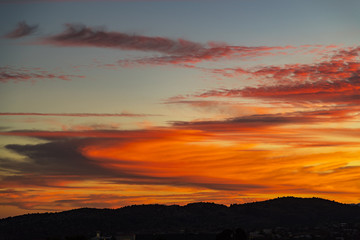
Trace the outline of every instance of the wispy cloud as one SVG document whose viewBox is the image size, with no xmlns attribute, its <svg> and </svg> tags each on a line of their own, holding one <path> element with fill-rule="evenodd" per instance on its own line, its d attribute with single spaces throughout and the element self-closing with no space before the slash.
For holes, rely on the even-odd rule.
<svg viewBox="0 0 360 240">
<path fill-rule="evenodd" d="M 195 129 L 210 132 L 215 132 L 219 131 L 224 132 L 240 131 L 245 132 L 255 133 L 272 131 L 278 127 L 289 125 L 299 124 L 303 125 L 305 124 L 310 126 L 311 124 L 336 122 L 356 119 L 359 117 L 353 113 L 357 113 L 360 109 L 358 108 L 337 108 L 331 109 L 325 109 L 306 111 L 296 111 L 284 113 L 264 114 L 250 115 L 225 119 L 223 120 L 191 121 L 176 121 L 171 123 L 177 127 Z"/>
<path fill-rule="evenodd" d="M 202 48 L 189 54 L 175 55 L 161 56 L 157 57 L 143 58 L 132 60 L 119 60 L 118 63 L 122 66 L 130 66 L 135 64 L 142 65 L 155 65 L 178 64 L 184 64 L 183 66 L 189 67 L 193 67 L 192 63 L 193 64 L 205 61 L 216 61 L 222 59 L 230 59 L 239 58 L 243 59 L 259 57 L 271 56 L 279 54 L 279 50 L 282 54 L 286 54 L 286 50 L 290 49 L 294 49 L 296 47 L 290 46 L 281 47 L 277 46 L 272 47 L 264 46 L 251 47 L 245 46 L 231 46 L 224 43 L 210 43 L 212 44 L 207 44 Z"/>
<path fill-rule="evenodd" d="M 24 21 L 18 23 L 16 28 L 12 31 L 5 35 L 4 37 L 9 38 L 21 38 L 32 34 L 36 32 L 38 28 L 38 25 L 29 25 Z"/>
<path fill-rule="evenodd" d="M 108 31 L 103 28 L 96 28 L 78 24 L 65 24 L 66 29 L 61 33 L 39 39 L 38 43 L 63 47 L 86 47 L 109 48 L 130 51 L 138 51 L 155 54 L 153 56 L 147 57 L 121 59 L 113 64 L 103 64 L 106 66 L 120 66 L 124 67 L 140 65 L 179 65 L 183 67 L 195 67 L 194 65 L 201 62 L 235 59 L 249 60 L 257 58 L 298 53 L 307 54 L 308 52 L 324 54 L 337 46 L 307 45 L 297 47 L 289 45 L 287 46 L 245 46 L 231 45 L 221 42 L 214 42 L 200 43 L 181 38 L 175 39 L 167 37 L 155 36 L 149 36 L 112 31 Z M 261 71 L 243 71 L 239 68 L 231 69 L 217 69 L 212 72 L 221 73 L 229 75 L 229 72 L 236 73 L 245 73 L 250 74 L 265 75 L 270 73 L 261 73 Z M 28 26 L 24 22 L 22 25 Z"/>
<path fill-rule="evenodd" d="M 269 111 L 271 107 L 274 109 L 282 104 L 298 108 L 307 108 L 319 111 L 327 109 L 323 104 L 331 104 L 331 109 L 346 109 L 350 114 L 354 114 L 359 110 L 355 105 L 359 102 L 360 86 L 360 82 L 359 47 L 348 47 L 334 50 L 327 54 L 321 62 L 310 64 L 291 64 L 280 66 L 259 66 L 248 69 L 240 68 L 212 69 L 213 73 L 226 75 L 228 77 L 233 77 L 237 75 L 245 75 L 262 83 L 256 86 L 251 86 L 239 88 L 223 88 L 208 90 L 196 93 L 176 96 L 168 99 L 164 102 L 174 104 L 192 103 L 196 107 L 202 106 L 209 108 L 211 104 L 219 105 L 219 102 L 227 98 L 245 101 L 250 99 L 260 101 L 258 104 L 267 104 Z M 299 109 L 288 109 L 291 111 L 299 111 Z"/>
<path fill-rule="evenodd" d="M 308 64 L 288 64 L 281 66 L 261 66 L 248 69 L 244 68 L 234 68 L 214 69 L 210 71 L 215 74 L 221 74 L 227 77 L 236 77 L 242 75 L 249 76 L 250 78 L 261 79 L 265 79 L 268 81 L 275 81 L 279 83 L 299 82 L 297 83 L 312 81 L 334 81 L 352 77 L 360 74 L 360 68 L 359 57 L 360 47 L 352 47 L 350 48 L 344 48 L 332 51 L 332 55 L 328 56 L 322 61 L 318 63 Z"/>
<path fill-rule="evenodd" d="M 14 83 L 21 82 L 32 81 L 34 82 L 38 80 L 53 79 L 57 79 L 64 80 L 68 81 L 73 79 L 74 78 L 85 78 L 85 76 L 77 75 L 61 74 L 57 74 L 51 73 L 47 71 L 36 68 L 29 69 L 25 68 L 19 68 L 17 69 L 9 67 L 0 67 L 0 82 L 5 83 L 11 81 L 16 82 Z"/>
<path fill-rule="evenodd" d="M 255 47 L 243 46 L 234 46 L 223 43 L 210 42 L 206 43 L 200 43 L 191 41 L 184 39 L 173 39 L 165 37 L 158 37 L 107 31 L 103 29 L 99 29 L 88 27 L 84 25 L 66 24 L 66 30 L 62 33 L 45 38 L 40 43 L 58 46 L 77 47 L 89 47 L 112 48 L 124 50 L 129 50 L 158 53 L 161 56 L 147 57 L 136 59 L 123 59 L 118 61 L 119 66 L 127 66 L 136 64 L 145 65 L 149 64 L 153 65 L 176 64 L 192 64 L 204 61 L 214 61 L 219 59 L 236 58 L 250 58 L 268 56 L 280 54 L 286 54 L 286 50 L 297 48 L 292 46 L 259 46 Z"/>
<path fill-rule="evenodd" d="M 47 116 L 66 117 L 143 117 L 152 116 L 156 116 L 158 115 L 146 114 L 138 114 L 125 112 L 121 113 L 36 113 L 32 112 L 28 113 L 23 113 L 15 112 L 17 113 L 5 112 L 0 112 L 0 116 Z"/>
<path fill-rule="evenodd" d="M 90 28 L 83 25 L 66 24 L 66 29 L 63 33 L 46 38 L 44 42 L 45 43 L 61 46 L 78 46 L 97 47 L 116 48 L 126 50 L 149 51 L 171 54 L 180 54 L 196 52 L 203 48 L 201 44 L 181 39 L 174 40 L 162 37 L 153 37 L 117 32 L 110 32 L 103 30 Z"/>
<path fill-rule="evenodd" d="M 195 96 L 198 97 L 204 98 L 211 97 L 239 97 L 263 99 L 270 99 L 296 103 L 303 102 L 322 102 L 338 104 L 353 104 L 359 102 L 360 86 L 360 76 L 355 76 L 350 78 L 342 80 L 308 82 L 296 84 L 287 84 L 253 87 L 247 87 L 240 89 L 228 89 L 210 90 Z"/>
</svg>

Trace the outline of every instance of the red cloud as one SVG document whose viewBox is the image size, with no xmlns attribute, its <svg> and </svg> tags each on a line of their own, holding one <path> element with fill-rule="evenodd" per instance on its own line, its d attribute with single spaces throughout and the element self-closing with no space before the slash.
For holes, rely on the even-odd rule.
<svg viewBox="0 0 360 240">
<path fill-rule="evenodd" d="M 255 77 L 266 78 L 270 80 L 274 80 L 281 83 L 292 82 L 317 81 L 321 80 L 325 81 L 330 80 L 332 81 L 351 77 L 360 74 L 360 62 L 346 62 L 343 60 L 331 60 L 331 61 L 314 64 L 289 64 L 282 66 L 270 66 L 253 69 L 233 68 L 219 69 L 215 69 L 211 71 L 217 74 L 221 74 L 227 77 L 234 77 L 237 75 L 249 75 Z"/>
<path fill-rule="evenodd" d="M 332 81 L 351 77 L 351 76 L 360 74 L 360 63 L 356 62 L 346 62 L 342 60 L 332 60 L 332 61 L 311 65 L 304 64 L 286 65 L 283 67 L 266 67 L 250 73 L 255 76 L 261 76 L 270 77 L 280 82 L 291 81 L 317 81 L 321 80 L 326 81 L 330 80 Z"/>
<path fill-rule="evenodd" d="M 356 76 L 345 80 L 308 82 L 297 84 L 289 84 L 268 86 L 252 87 L 248 87 L 241 89 L 229 89 L 213 90 L 197 95 L 197 97 L 245 97 L 265 99 L 271 99 L 288 101 L 317 102 L 331 102 L 341 104 L 349 104 L 359 102 L 360 90 L 360 77 Z"/>
<path fill-rule="evenodd" d="M 330 81 L 324 82 L 320 81 L 312 83 L 308 83 L 289 85 L 284 85 L 264 87 L 255 88 L 249 87 L 241 90 L 241 95 L 244 97 L 252 97 L 259 98 L 278 99 L 300 101 L 304 101 L 315 102 L 319 101 L 323 102 L 344 103 L 353 103 L 359 101 L 360 89 L 360 77 L 353 77 L 345 80 Z"/>
<path fill-rule="evenodd" d="M 293 82 L 316 81 L 333 81 L 351 77 L 355 75 L 360 75 L 360 64 L 358 60 L 359 58 L 360 47 L 354 47 L 352 48 L 341 49 L 334 52 L 332 52 L 332 56 L 328 57 L 329 59 L 319 63 L 311 64 L 288 64 L 281 66 L 271 66 L 252 68 L 254 69 L 235 68 L 215 69 L 211 71 L 216 74 L 221 74 L 227 77 L 234 77 L 237 75 L 249 75 L 250 77 L 265 78 L 268 80 L 274 80 L 281 83 Z"/>
<path fill-rule="evenodd" d="M 351 104 L 359 102 L 360 88 L 360 65 L 359 60 L 360 47 L 355 47 L 338 50 L 331 55 L 329 60 L 313 64 L 290 64 L 282 66 L 274 66 L 260 67 L 253 69 L 233 68 L 212 70 L 215 73 L 219 73 L 232 78 L 235 74 L 248 75 L 261 79 L 265 79 L 274 84 L 271 85 L 263 85 L 255 87 L 247 87 L 240 89 L 230 89 L 210 90 L 194 96 L 199 97 L 238 97 L 279 100 L 290 103 L 305 102 L 324 102 L 338 104 Z"/>
<path fill-rule="evenodd" d="M 351 47 L 343 49 L 341 49 L 338 51 L 337 51 L 335 55 L 330 58 L 334 60 L 351 61 L 357 61 L 355 60 L 359 57 L 360 47 L 360 46 L 356 46 L 358 47 Z"/>
</svg>

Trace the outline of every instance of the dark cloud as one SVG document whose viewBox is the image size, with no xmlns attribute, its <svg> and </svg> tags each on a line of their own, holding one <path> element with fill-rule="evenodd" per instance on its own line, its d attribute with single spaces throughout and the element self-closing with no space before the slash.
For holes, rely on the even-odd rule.
<svg viewBox="0 0 360 240">
<path fill-rule="evenodd" d="M 182 127 L 195 129 L 199 129 L 207 131 L 222 131 L 226 132 L 239 131 L 260 131 L 265 128 L 286 124 L 303 123 L 311 121 L 310 119 L 304 118 L 300 116 L 294 116 L 282 114 L 264 114 L 262 115 L 256 115 L 240 117 L 216 121 L 202 121 L 184 122 L 180 121 L 172 122 L 173 126 L 178 127 Z"/>
<path fill-rule="evenodd" d="M 145 65 L 146 64 L 158 65 L 171 64 L 191 64 L 206 61 L 213 61 L 222 58 L 248 58 L 272 55 L 277 55 L 273 51 L 283 51 L 296 48 L 292 46 L 279 47 L 279 46 L 272 47 L 264 46 L 253 47 L 243 46 L 232 46 L 225 43 L 217 43 L 211 42 L 204 44 L 182 39 L 174 39 L 163 37 L 156 37 L 124 33 L 120 32 L 111 32 L 100 29 L 93 28 L 82 25 L 66 24 L 66 30 L 62 33 L 43 39 L 42 44 L 47 44 L 59 46 L 82 47 L 90 47 L 113 48 L 124 50 L 132 50 L 158 53 L 162 55 L 158 56 L 136 59 L 128 59 L 117 61 L 120 66 L 127 66 L 135 64 Z"/>
<path fill-rule="evenodd" d="M 3 176 L 1 187 L 31 186 L 61 188 L 77 188 L 75 187 L 64 187 L 63 182 L 73 181 L 96 180 L 105 181 L 109 183 L 144 185 L 155 185 L 186 186 L 204 188 L 218 190 L 242 190 L 250 188 L 266 188 L 258 184 L 225 183 L 221 183 L 218 178 L 213 178 L 199 179 L 195 176 L 172 177 L 160 176 L 155 172 L 142 172 L 137 169 L 141 169 L 142 163 L 125 159 L 119 159 L 113 160 L 105 158 L 101 159 L 96 159 L 90 158 L 81 153 L 81 148 L 91 145 L 98 145 L 102 146 L 106 145 L 126 143 L 133 141 L 139 141 L 138 136 L 131 139 L 105 139 L 99 138 L 91 139 L 87 138 L 77 139 L 67 138 L 63 137 L 47 143 L 32 145 L 23 145 L 15 144 L 5 146 L 8 149 L 27 158 L 23 161 L 16 161 L 4 158 L 0 159 L 0 169 L 16 174 L 9 176 Z M 100 164 L 99 161 L 110 165 L 112 164 L 121 165 L 122 167 L 113 168 Z"/>
<path fill-rule="evenodd" d="M 143 65 L 155 65 L 178 64 L 183 64 L 183 68 L 184 67 L 194 68 L 193 64 L 205 61 L 215 61 L 219 59 L 236 58 L 240 58 L 244 59 L 258 57 L 262 57 L 272 55 L 277 55 L 272 51 L 276 50 L 280 50 L 284 51 L 286 50 L 296 48 L 291 46 L 280 47 L 274 46 L 275 47 L 259 46 L 255 47 L 239 46 L 232 46 L 225 44 L 207 44 L 200 48 L 196 51 L 189 53 L 184 53 L 180 55 L 172 55 L 143 58 L 132 60 L 119 60 L 118 64 L 122 66 Z"/>
<path fill-rule="evenodd" d="M 5 148 L 26 157 L 25 161 L 19 162 L 9 159 L 0 159 L 0 168 L 7 171 L 17 173 L 12 176 L 3 177 L 2 181 L 6 186 L 13 185 L 49 187 L 59 187 L 64 188 L 62 182 L 71 181 L 93 180 L 117 178 L 119 179 L 138 178 L 134 175 L 119 171 L 115 172 L 110 169 L 101 167 L 92 160 L 83 155 L 79 152 L 79 148 L 89 142 L 95 140 L 81 139 L 58 139 L 48 143 L 33 145 L 7 145 Z M 106 140 L 97 139 L 105 143 Z"/>
<path fill-rule="evenodd" d="M 255 135 L 258 132 L 265 131 L 270 128 L 275 128 L 273 127 L 294 124 L 308 124 L 328 122 L 335 122 L 353 119 L 357 117 L 351 114 L 355 111 L 359 111 L 359 109 L 337 108 L 329 108 L 329 109 L 306 111 L 298 111 L 285 113 L 269 114 L 261 114 L 244 116 L 215 121 L 200 121 L 184 122 L 180 121 L 172 122 L 174 127 L 197 129 L 211 132 L 215 131 L 226 132 L 251 132 Z"/>
<path fill-rule="evenodd" d="M 14 30 L 4 36 L 7 38 L 21 38 L 32 34 L 36 32 L 38 28 L 38 25 L 29 25 L 24 21 L 20 22 L 19 22 L 17 26 Z"/>
<path fill-rule="evenodd" d="M 29 174 L 48 176 L 64 176 L 103 175 L 108 174 L 89 161 L 77 151 L 78 146 L 84 141 L 78 139 L 74 140 L 68 140 L 60 140 L 42 144 L 32 145 L 7 145 L 5 148 L 26 157 L 28 160 L 20 163 L 4 159 L 1 162 L 1 167 L 7 169 L 11 169 L 17 172 Z"/>
<path fill-rule="evenodd" d="M 45 43 L 63 46 L 85 46 L 115 48 L 126 50 L 151 51 L 170 54 L 180 54 L 196 52 L 203 48 L 202 44 L 189 41 L 182 39 L 173 40 L 168 38 L 160 37 L 153 37 L 122 33 L 120 32 L 110 32 L 95 29 L 82 25 L 66 24 L 66 30 L 61 34 L 49 37 L 45 39 Z"/>
</svg>

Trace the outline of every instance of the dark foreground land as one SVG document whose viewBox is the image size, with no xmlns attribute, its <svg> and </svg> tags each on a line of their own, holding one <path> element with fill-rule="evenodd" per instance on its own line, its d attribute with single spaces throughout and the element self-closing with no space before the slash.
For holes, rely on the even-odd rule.
<svg viewBox="0 0 360 240">
<path fill-rule="evenodd" d="M 55 213 L 29 214 L 10 218 L 0 219 L 0 240 L 34 239 L 39 240 L 45 239 L 52 240 L 58 239 L 75 240 L 95 239 L 96 231 L 101 231 L 101 238 L 124 240 L 159 240 L 222 240 L 240 239 L 240 234 L 236 234 L 236 230 L 243 229 L 248 239 L 315 239 L 360 240 L 360 205 L 343 204 L 319 198 L 302 198 L 286 197 L 260 202 L 245 204 L 234 204 L 229 207 L 212 203 L 194 203 L 183 206 L 174 205 L 170 206 L 160 205 L 140 205 L 125 207 L 118 209 L 95 209 L 85 208 Z"/>
</svg>

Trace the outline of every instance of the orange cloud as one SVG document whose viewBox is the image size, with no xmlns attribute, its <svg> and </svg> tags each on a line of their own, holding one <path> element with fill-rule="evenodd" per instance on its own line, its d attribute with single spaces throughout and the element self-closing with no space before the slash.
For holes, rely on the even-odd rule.
<svg viewBox="0 0 360 240">
<path fill-rule="evenodd" d="M 259 68 L 255 70 L 240 69 L 226 70 L 231 73 L 252 75 L 259 78 L 271 79 L 276 84 L 238 89 L 209 90 L 199 94 L 168 100 L 168 104 L 184 104 L 203 109 L 216 108 L 220 113 L 225 105 L 231 117 L 225 119 L 169 122 L 169 126 L 136 130 L 86 130 L 91 128 L 79 127 L 84 131 L 22 131 L 0 132 L 2 136 L 30 137 L 46 140 L 36 144 L 8 144 L 2 150 L 18 154 L 22 158 L 0 157 L 1 178 L 0 205 L 30 210 L 46 211 L 63 210 L 78 207 L 119 207 L 132 204 L 155 203 L 182 204 L 194 201 L 213 201 L 219 203 L 237 203 L 285 195 L 324 197 L 344 202 L 358 202 L 360 187 L 357 183 L 360 179 L 358 157 L 360 153 L 358 126 L 359 109 L 356 104 L 360 93 L 358 55 L 358 48 L 338 50 L 330 59 L 314 65 L 296 64 L 279 67 L 274 66 Z M 85 27 L 69 25 L 65 32 L 47 39 L 49 45 L 111 47 L 120 49 L 157 52 L 164 55 L 154 59 L 157 64 L 170 63 L 193 63 L 231 57 L 248 57 L 265 56 L 276 51 L 291 49 L 293 47 L 244 47 L 215 44 L 201 44 L 185 40 L 143 36 L 131 36 L 123 33 L 100 31 Z M 72 113 L 0 113 L 0 115 L 25 116 L 100 117 L 137 117 L 142 115 L 124 113 L 116 114 Z M 236 106 L 227 102 L 213 101 L 203 101 L 202 98 L 219 98 L 232 97 L 246 99 L 256 99 L 268 104 L 265 108 L 248 105 L 242 107 L 248 112 L 232 111 Z M 29 76 L 15 76 L 14 79 L 32 79 L 50 77 L 47 72 L 34 73 L 30 71 Z M 277 107 L 288 103 L 291 108 L 280 111 Z M 8 81 L 12 79 L 8 73 L 2 77 Z M 300 102 L 302 107 L 292 108 Z M 147 59 L 140 60 L 147 64 Z"/>
<path fill-rule="evenodd" d="M 8 174 L 1 177 L 0 204 L 26 209 L 51 210 L 67 209 L 77 207 L 119 207 L 131 204 L 154 203 L 187 203 L 193 201 L 214 201 L 218 203 L 235 203 L 286 195 L 323 197 L 345 202 L 357 202 L 359 189 L 357 182 L 360 178 L 358 159 L 360 152 L 358 141 L 359 136 L 354 129 L 316 127 L 316 122 L 310 121 L 305 124 L 293 117 L 255 116 L 242 117 L 233 122 L 209 122 L 205 123 L 176 125 L 166 128 L 155 128 L 146 130 L 128 131 L 111 130 L 103 131 L 32 132 L 26 131 L 1 132 L 0 135 L 26 136 L 47 139 L 45 143 L 30 145 L 15 144 L 7 145 L 6 149 L 23 156 L 21 161 L 4 158 L 0 158 L 0 169 Z M 305 114 L 319 116 L 325 113 L 313 112 Z"/>
</svg>

